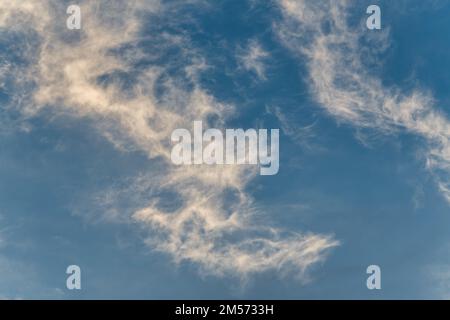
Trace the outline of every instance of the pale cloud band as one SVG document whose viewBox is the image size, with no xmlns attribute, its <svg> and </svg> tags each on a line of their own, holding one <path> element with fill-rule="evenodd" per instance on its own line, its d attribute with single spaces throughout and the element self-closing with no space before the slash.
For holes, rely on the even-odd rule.
<svg viewBox="0 0 450 320">
<path fill-rule="evenodd" d="M 371 31 L 366 29 L 363 17 L 360 28 L 349 27 L 347 18 L 352 5 L 351 1 L 330 1 L 278 0 L 284 19 L 278 25 L 278 33 L 282 41 L 301 59 L 307 59 L 311 91 L 316 100 L 327 112 L 338 120 L 360 127 L 372 128 L 387 133 L 403 130 L 423 137 L 427 143 L 427 152 L 424 156 L 427 166 L 436 177 L 439 189 L 450 203 L 450 120 L 435 108 L 433 108 L 434 100 L 428 93 L 418 89 L 408 94 L 395 87 L 387 87 L 364 66 L 363 57 L 368 58 L 370 51 L 362 45 L 360 40 Z M 386 29 L 373 38 L 379 48 L 385 48 L 388 44 L 388 33 Z"/>
<path fill-rule="evenodd" d="M 172 165 L 170 159 L 170 135 L 175 128 L 186 127 L 195 120 L 203 120 L 205 124 L 211 116 L 216 116 L 216 125 L 223 125 L 229 116 L 234 113 L 234 106 L 223 104 L 203 89 L 197 80 L 197 76 L 205 67 L 205 56 L 191 45 L 187 37 L 177 34 L 142 34 L 142 23 L 157 16 L 177 20 L 177 4 L 164 5 L 158 1 L 85 1 L 80 4 L 83 18 L 81 30 L 65 30 L 66 7 L 59 1 L 3 1 L 0 5 L 0 28 L 5 32 L 18 32 L 27 39 L 22 50 L 29 63 L 15 66 L 13 61 L 8 62 L 8 73 L 14 77 L 16 91 L 21 93 L 7 108 L 21 113 L 24 120 L 46 111 L 52 113 L 54 121 L 69 116 L 80 120 L 87 119 L 93 120 L 97 131 L 109 140 L 119 151 L 138 150 L 159 165 L 158 173 L 141 174 L 120 190 L 111 189 L 100 204 L 114 206 L 114 193 L 140 193 L 133 205 L 136 209 L 126 218 L 149 230 L 146 242 L 151 248 L 167 253 L 177 262 L 188 261 L 196 263 L 204 273 L 244 278 L 254 273 L 276 270 L 281 273 L 292 272 L 304 280 L 307 269 L 324 258 L 329 249 L 338 245 L 337 241 L 326 235 L 290 233 L 268 226 L 256 226 L 252 221 L 257 213 L 254 201 L 246 190 L 247 184 L 257 175 L 256 170 L 241 166 L 194 166 L 179 168 Z M 151 65 L 136 73 L 132 68 L 132 64 L 146 55 L 161 56 L 168 47 L 176 47 L 181 51 L 184 65 L 179 67 L 190 86 L 181 85 L 179 78 L 167 76 L 166 65 Z M 253 45 L 249 56 L 243 58 L 245 68 L 255 70 L 259 77 L 264 78 L 264 70 L 259 62 L 264 53 Z M 171 190 L 181 199 L 178 206 L 169 210 L 158 204 L 158 190 Z M 133 77 L 133 85 L 125 91 L 119 80 L 100 84 L 98 79 L 119 72 Z M 149 52 L 145 52 L 137 45 L 142 37 L 158 44 Z M 236 199 L 231 206 L 227 204 L 223 195 L 231 191 Z M 156 83 L 164 88 L 162 97 L 155 94 Z M 125 54 L 113 53 L 126 47 Z M 1 74 L 2 80 L 9 75 Z"/>
</svg>

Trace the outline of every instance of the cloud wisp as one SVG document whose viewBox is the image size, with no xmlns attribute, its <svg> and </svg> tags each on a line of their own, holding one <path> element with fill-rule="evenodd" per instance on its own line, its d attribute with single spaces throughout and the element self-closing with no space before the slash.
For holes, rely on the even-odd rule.
<svg viewBox="0 0 450 320">
<path fill-rule="evenodd" d="M 270 55 L 262 46 L 256 39 L 250 40 L 245 48 L 239 48 L 237 56 L 238 61 L 244 70 L 253 72 L 259 80 L 267 80 L 266 69 L 266 62 Z"/>
<path fill-rule="evenodd" d="M 144 31 L 146 22 L 154 20 L 175 23 L 180 2 L 161 3 L 157 1 L 85 1 L 81 3 L 82 15 L 82 29 L 76 32 L 65 29 L 65 6 L 61 1 L 10 1 L 0 3 L 0 27 L 3 33 L 19 34 L 24 39 L 23 58 L 27 62 L 16 66 L 14 60 L 9 61 L 8 71 L 15 80 L 14 88 L 23 95 L 9 103 L 8 109 L 20 113 L 24 120 L 44 112 L 53 114 L 53 119 L 63 121 L 66 116 L 79 120 L 90 119 L 95 125 L 95 130 L 109 140 L 119 152 L 136 151 L 145 153 L 149 160 L 157 164 L 158 170 L 132 178 L 124 186 L 105 191 L 104 196 L 97 199 L 106 213 L 113 212 L 111 219 L 130 220 L 149 231 L 145 241 L 152 248 L 168 254 L 178 263 L 187 261 L 195 264 L 206 274 L 244 278 L 252 274 L 273 270 L 297 274 L 303 280 L 309 267 L 323 260 L 329 249 L 339 244 L 331 236 L 308 233 L 288 233 L 268 225 L 255 225 L 253 221 L 257 213 L 254 201 L 246 189 L 247 185 L 256 175 L 256 171 L 245 166 L 203 166 L 175 167 L 170 162 L 170 135 L 175 128 L 189 127 L 195 119 L 208 123 L 215 118 L 214 127 L 223 126 L 235 107 L 222 103 L 202 88 L 197 79 L 206 64 L 204 55 L 192 46 L 187 35 L 163 31 L 153 33 Z M 251 49 L 250 58 L 244 59 L 248 68 L 253 69 L 261 77 L 265 76 L 261 65 L 253 63 L 262 56 L 258 49 Z M 177 49 L 178 55 L 172 64 L 162 61 L 169 49 Z M 115 207 L 122 196 L 131 201 L 129 207 L 121 211 Z M 136 64 L 145 59 L 152 61 L 137 69 Z"/>
<path fill-rule="evenodd" d="M 396 87 L 387 87 L 382 84 L 381 80 L 372 74 L 365 62 L 370 54 L 361 41 L 368 30 L 364 29 L 365 23 L 358 26 L 349 26 L 348 17 L 352 5 L 351 1 L 328 1 L 278 0 L 284 18 L 277 26 L 278 34 L 282 42 L 304 61 L 305 59 L 309 74 L 310 90 L 318 103 L 332 116 L 338 120 L 358 127 L 375 129 L 387 134 L 403 130 L 422 137 L 427 144 L 428 150 L 424 156 L 427 166 L 436 177 L 440 191 L 450 203 L 450 122 L 448 118 L 433 107 L 434 101 L 432 96 L 419 88 L 407 94 Z M 378 32 L 378 37 L 374 38 L 381 48 L 388 45 L 388 31 Z"/>
</svg>

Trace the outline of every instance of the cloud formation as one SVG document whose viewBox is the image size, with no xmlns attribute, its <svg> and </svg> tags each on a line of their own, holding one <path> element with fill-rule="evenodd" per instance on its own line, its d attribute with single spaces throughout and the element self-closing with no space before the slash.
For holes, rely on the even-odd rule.
<svg viewBox="0 0 450 320">
<path fill-rule="evenodd" d="M 422 137 L 427 142 L 428 150 L 425 156 L 427 166 L 436 177 L 440 191 L 450 203 L 450 120 L 433 106 L 434 102 L 433 97 L 420 88 L 406 94 L 396 87 L 385 87 L 380 79 L 373 75 L 366 64 L 370 57 L 370 52 L 362 43 L 368 31 L 363 23 L 359 26 L 350 26 L 348 22 L 349 12 L 352 6 L 351 1 L 328 1 L 278 0 L 284 18 L 278 25 L 278 34 L 283 43 L 293 51 L 303 62 L 304 58 L 309 72 L 310 89 L 315 99 L 328 113 L 339 121 L 351 124 L 358 127 L 376 129 L 388 134 L 403 130 Z M 376 42 L 378 47 L 384 48 L 388 47 L 388 31 L 386 29 L 371 40 Z"/>
<path fill-rule="evenodd" d="M 207 65 L 205 57 L 191 45 L 188 36 L 182 33 L 171 33 L 161 29 L 147 30 L 151 21 L 175 24 L 178 9 L 183 2 L 169 2 L 164 5 L 158 1 L 85 1 L 81 3 L 82 15 L 82 30 L 74 31 L 65 29 L 65 11 L 67 2 L 49 1 L 9 1 L 0 3 L 0 27 L 3 34 L 19 35 L 25 39 L 22 44 L 23 65 L 12 59 L 6 63 L 9 74 L 1 74 L 1 80 L 13 76 L 15 92 L 22 95 L 13 97 L 7 108 L 19 113 L 24 120 L 44 112 L 50 113 L 56 122 L 68 116 L 82 121 L 86 119 L 93 121 L 96 131 L 110 141 L 119 152 L 136 151 L 145 153 L 157 166 L 157 171 L 131 178 L 124 186 L 105 191 L 97 200 L 111 219 L 131 220 L 149 231 L 146 242 L 150 247 L 170 255 L 176 263 L 188 261 L 199 266 L 204 273 L 225 276 L 245 277 L 255 273 L 273 270 L 281 272 L 293 272 L 303 279 L 308 268 L 324 258 L 329 249 L 339 244 L 331 237 L 326 235 L 291 233 L 262 224 L 256 226 L 253 222 L 257 213 L 253 199 L 246 190 L 247 183 L 255 177 L 257 170 L 244 166 L 202 166 L 174 167 L 170 161 L 170 134 L 176 128 L 189 128 L 196 119 L 222 128 L 235 107 L 220 102 L 202 88 L 197 78 Z M 244 58 L 245 66 L 255 70 L 260 77 L 264 76 L 262 66 L 258 63 L 262 51 L 253 46 L 248 57 Z M 125 198 L 129 201 L 127 209 L 117 209 L 118 201 Z M 175 50 L 179 54 L 169 62 L 163 58 Z"/>
<path fill-rule="evenodd" d="M 266 60 L 271 56 L 261 45 L 256 39 L 250 40 L 245 48 L 239 48 L 237 57 L 240 64 L 243 69 L 250 71 L 255 73 L 259 80 L 266 80 Z"/>
</svg>

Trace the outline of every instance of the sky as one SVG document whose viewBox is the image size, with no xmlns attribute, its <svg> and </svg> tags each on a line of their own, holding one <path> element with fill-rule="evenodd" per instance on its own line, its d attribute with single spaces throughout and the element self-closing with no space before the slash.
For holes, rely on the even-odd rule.
<svg viewBox="0 0 450 320">
<path fill-rule="evenodd" d="M 446 0 L 415 1 L 201 0 L 66 1 L 0 0 L 0 299 L 448 299 L 450 294 L 450 78 L 446 71 L 450 65 L 450 5 Z M 209 128 L 279 129 L 279 173 L 263 177 L 252 165 L 205 165 L 175 166 L 171 161 L 171 133 L 178 128 L 192 128 L 193 122 L 201 120 Z M 66 268 L 72 264 L 81 268 L 81 290 L 68 290 Z M 381 29 L 368 30 L 366 7 L 375 4 L 381 8 Z M 381 290 L 368 290 L 366 268 L 376 264 L 381 270 Z M 68 6 L 75 4 L 81 8 L 81 29 L 70 30 L 66 25 Z"/>
</svg>

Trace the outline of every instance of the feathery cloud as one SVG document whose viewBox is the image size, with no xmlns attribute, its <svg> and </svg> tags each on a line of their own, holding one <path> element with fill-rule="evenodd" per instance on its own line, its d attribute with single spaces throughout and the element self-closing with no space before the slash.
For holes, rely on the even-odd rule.
<svg viewBox="0 0 450 320">
<path fill-rule="evenodd" d="M 266 80 L 266 60 L 271 56 L 261 45 L 256 39 L 250 40 L 245 48 L 239 48 L 237 56 L 238 60 L 241 65 L 243 69 L 254 72 L 259 80 Z"/>
<path fill-rule="evenodd" d="M 402 130 L 423 137 L 428 146 L 428 152 L 424 155 L 427 166 L 436 177 L 439 188 L 450 203 L 450 122 L 448 118 L 433 107 L 434 101 L 432 96 L 423 90 L 417 89 L 410 93 L 402 92 L 398 87 L 387 87 L 365 66 L 363 56 L 367 59 L 369 52 L 361 43 L 367 31 L 362 23 L 359 27 L 351 27 L 348 23 L 348 14 L 351 7 L 351 1 L 328 1 L 278 0 L 284 18 L 277 26 L 280 39 L 288 47 L 301 59 L 305 59 L 309 73 L 310 89 L 317 102 L 332 116 L 338 120 L 359 127 L 376 129 L 388 134 Z M 379 42 L 380 47 L 385 47 L 388 40 L 387 28 L 372 40 Z"/>
<path fill-rule="evenodd" d="M 146 242 L 150 247 L 169 254 L 175 262 L 189 261 L 197 264 L 203 272 L 218 275 L 245 277 L 254 273 L 275 270 L 295 273 L 304 278 L 307 269 L 324 258 L 329 249 L 338 245 L 337 241 L 326 235 L 290 233 L 268 226 L 256 226 L 251 222 L 255 212 L 253 200 L 246 190 L 247 183 L 256 175 L 256 171 L 245 166 L 206 166 L 174 167 L 170 161 L 170 134 L 175 128 L 190 127 L 194 120 L 216 119 L 215 126 L 222 126 L 234 111 L 234 106 L 223 104 L 202 88 L 197 80 L 205 65 L 205 57 L 191 45 L 188 36 L 163 31 L 153 32 L 144 29 L 153 18 L 161 23 L 163 17 L 170 23 L 176 23 L 178 1 L 164 5 L 158 1 L 82 1 L 82 29 L 77 32 L 65 29 L 65 4 L 60 1 L 14 1 L 0 3 L 0 27 L 3 32 L 13 32 L 25 37 L 25 65 L 14 65 L 15 61 L 11 60 L 16 92 L 21 92 L 24 98 L 8 105 L 26 119 L 48 111 L 57 120 L 69 116 L 80 121 L 87 118 L 94 121 L 95 129 L 117 147 L 118 152 L 137 150 L 146 154 L 149 160 L 158 164 L 158 171 L 132 178 L 125 186 L 105 191 L 104 196 L 96 198 L 107 213 L 112 213 L 111 219 L 130 220 L 149 230 Z M 255 46 L 244 61 L 262 77 L 264 69 L 258 61 L 264 54 Z M 171 49 L 177 49 L 179 53 L 176 59 L 164 63 L 164 57 Z M 166 206 L 164 192 L 178 200 L 175 205 Z M 119 200 L 129 196 L 128 208 L 117 208 Z M 144 58 L 152 61 L 146 65 L 135 67 Z M 233 197 L 232 205 L 226 201 L 226 194 Z"/>
</svg>

